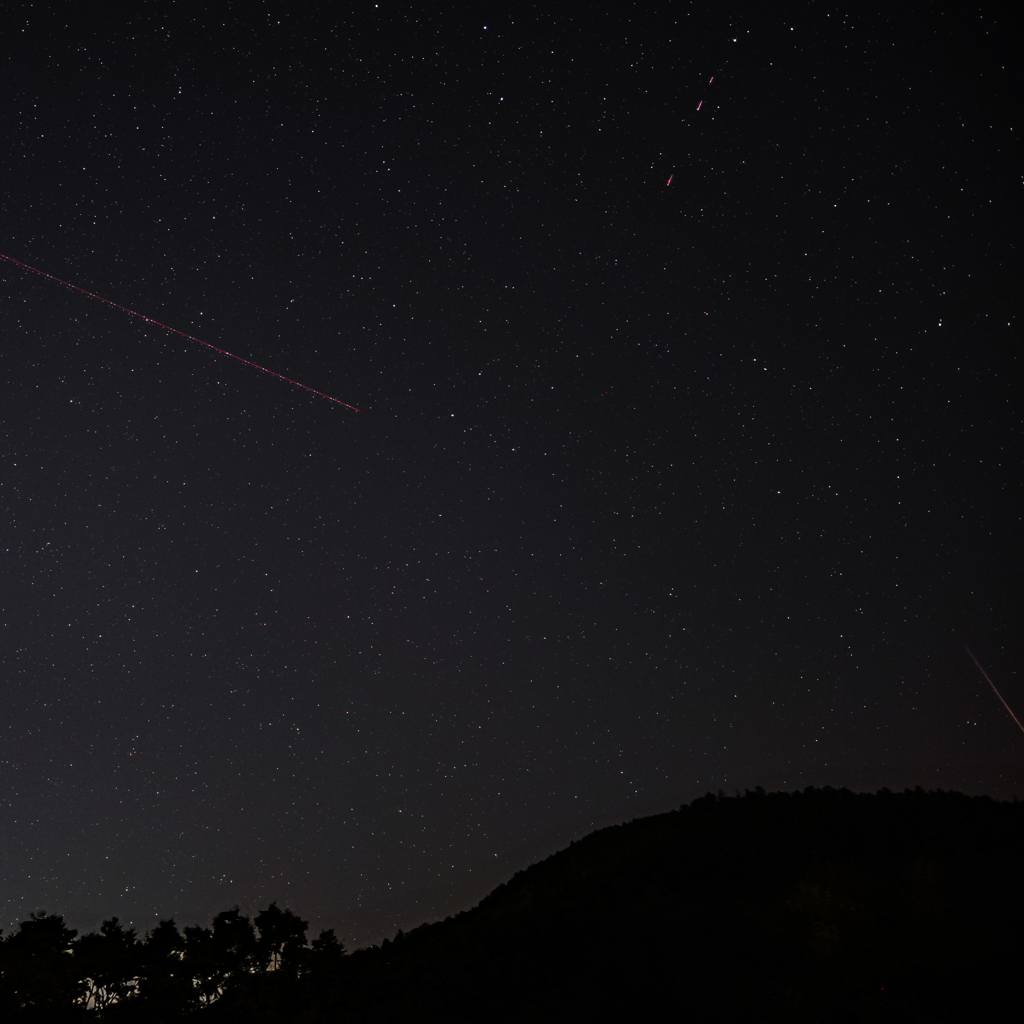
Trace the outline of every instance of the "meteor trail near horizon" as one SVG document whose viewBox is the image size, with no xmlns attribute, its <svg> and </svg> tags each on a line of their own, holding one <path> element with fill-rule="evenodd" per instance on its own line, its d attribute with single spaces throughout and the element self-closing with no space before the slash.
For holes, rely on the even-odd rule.
<svg viewBox="0 0 1024 1024">
<path fill-rule="evenodd" d="M 18 266 L 31 271 L 51 280 L 71 288 L 141 319 L 156 326 L 160 327 L 268 374 L 354 411 L 359 411 L 356 407 L 253 362 L 147 316 L 67 281 L 63 280 L 4 254 L 0 253 L 0 257 Z"/>
<path fill-rule="evenodd" d="M 1024 732 L 1024 727 L 1003 698 L 986 672 L 969 648 L 965 646 L 965 649 L 1000 701 L 1021 730 Z"/>
</svg>

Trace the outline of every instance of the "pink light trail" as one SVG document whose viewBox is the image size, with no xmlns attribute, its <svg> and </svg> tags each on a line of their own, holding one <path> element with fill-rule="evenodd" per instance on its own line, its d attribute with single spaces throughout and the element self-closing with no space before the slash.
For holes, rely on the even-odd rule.
<svg viewBox="0 0 1024 1024">
<path fill-rule="evenodd" d="M 1024 732 L 1024 727 L 1003 698 L 986 672 L 969 648 L 965 647 L 969 655 L 1000 701 L 1021 730 Z"/>
<path fill-rule="evenodd" d="M 0 253 L 0 257 L 16 265 L 59 283 L 157 326 L 190 340 L 247 365 L 354 411 L 359 411 L 356 407 L 253 362 L 240 356 L 236 355 L 191 335 L 162 323 L 120 304 L 24 263 L 4 254 Z"/>
</svg>

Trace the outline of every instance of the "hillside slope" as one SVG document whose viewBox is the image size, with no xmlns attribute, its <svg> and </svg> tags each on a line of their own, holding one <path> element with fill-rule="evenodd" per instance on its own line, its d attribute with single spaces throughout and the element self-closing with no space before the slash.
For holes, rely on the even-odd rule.
<svg viewBox="0 0 1024 1024">
<path fill-rule="evenodd" d="M 983 1010 L 986 1021 L 1011 1020 L 1010 986 L 1024 954 L 1024 805 L 948 793 L 856 794 L 828 789 L 730 798 L 708 796 L 673 812 L 598 831 L 516 876 L 470 911 L 348 957 L 342 1002 L 352 1019 L 371 1021 L 579 1021 L 636 1019 L 808 1021 L 965 1020 Z"/>
<path fill-rule="evenodd" d="M 64 1024 L 98 1018 L 106 1024 L 206 1021 L 213 1024 L 562 1024 L 611 1021 L 774 1022 L 1006 1022 L 1020 1020 L 1016 984 L 1024 958 L 1024 804 L 922 790 L 861 796 L 847 791 L 809 789 L 799 793 L 708 796 L 675 811 L 596 832 L 508 880 L 473 909 L 346 957 L 330 930 L 307 943 L 307 922 L 273 904 L 251 919 L 232 909 L 215 916 L 211 928 L 164 923 L 143 937 L 111 918 L 98 932 L 78 937 L 57 915 L 35 915 L 0 942 L 0 1018 Z"/>
</svg>

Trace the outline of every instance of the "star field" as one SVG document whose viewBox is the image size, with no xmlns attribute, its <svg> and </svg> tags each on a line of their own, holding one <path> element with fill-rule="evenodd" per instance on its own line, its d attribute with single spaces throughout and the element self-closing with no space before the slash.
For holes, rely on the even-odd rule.
<svg viewBox="0 0 1024 1024">
<path fill-rule="evenodd" d="M 535 9 L 423 11 L 369 4 L 338 15 L 264 5 L 199 14 L 144 8 L 117 25 L 4 8 L 3 253 L 359 408 L 351 412 L 11 264 L 1 265 L 0 664 L 6 711 L 0 732 L 3 927 L 42 907 L 85 929 L 114 914 L 140 928 L 278 901 L 357 944 L 469 906 L 511 873 L 601 825 L 676 806 L 710 789 L 923 786 L 1010 796 L 1021 791 L 1021 738 L 962 649 L 967 643 L 1021 713 L 1019 411 L 1018 109 L 1005 76 L 1006 37 L 984 12 L 884 12 L 798 4 L 772 9 L 684 7 L 571 17 Z"/>
</svg>

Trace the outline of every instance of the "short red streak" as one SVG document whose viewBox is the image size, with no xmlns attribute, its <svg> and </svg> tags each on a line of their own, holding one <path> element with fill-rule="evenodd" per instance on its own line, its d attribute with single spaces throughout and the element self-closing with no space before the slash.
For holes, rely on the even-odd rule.
<svg viewBox="0 0 1024 1024">
<path fill-rule="evenodd" d="M 703 101 L 701 100 L 698 104 L 697 110 L 699 111 L 701 107 Z"/>
<path fill-rule="evenodd" d="M 18 266 L 31 271 L 51 280 L 76 290 L 86 295 L 130 314 L 156 326 L 160 327 L 268 374 L 354 411 L 359 411 L 356 407 L 301 383 L 286 377 L 240 356 L 236 355 L 179 330 L 162 323 L 122 305 L 15 259 L 0 252 L 0 257 Z"/>
</svg>

